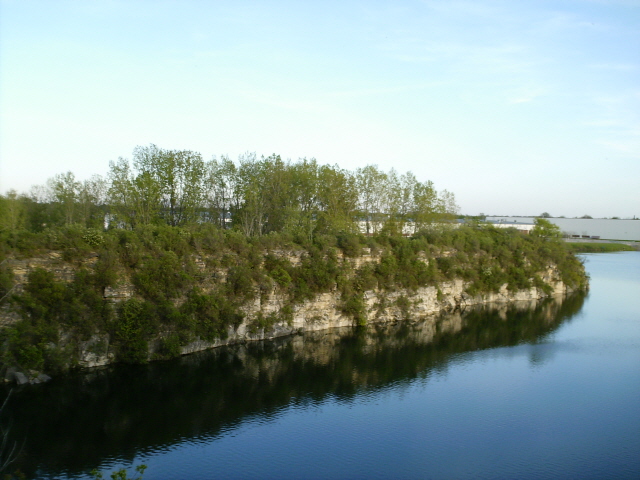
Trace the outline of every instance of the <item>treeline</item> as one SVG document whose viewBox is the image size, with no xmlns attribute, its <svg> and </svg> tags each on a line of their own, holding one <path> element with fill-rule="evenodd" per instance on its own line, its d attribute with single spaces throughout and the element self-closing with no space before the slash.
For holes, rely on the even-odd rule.
<svg viewBox="0 0 640 480">
<path fill-rule="evenodd" d="M 152 145 L 135 148 L 132 160 L 121 158 L 111 164 L 106 176 L 96 175 L 85 181 L 78 181 L 72 172 L 57 175 L 42 186 L 34 187 L 28 195 L 12 191 L 0 197 L 0 231 L 13 232 L 23 229 L 37 233 L 49 227 L 76 224 L 86 227 L 101 228 L 106 224 L 131 229 L 145 225 L 183 226 L 196 223 L 213 223 L 224 229 L 235 229 L 247 236 L 258 236 L 274 232 L 284 232 L 309 239 L 316 233 L 378 233 L 384 229 L 392 234 L 400 232 L 408 221 L 418 230 L 426 225 L 452 217 L 457 211 L 454 194 L 446 191 L 438 192 L 431 181 L 420 182 L 411 171 L 401 175 L 394 170 L 385 172 L 372 165 L 352 171 L 329 165 L 319 165 L 316 160 L 283 161 L 278 155 L 258 158 L 255 154 L 244 154 L 235 162 L 225 156 L 205 162 L 199 153 L 186 150 L 167 150 Z"/>
</svg>

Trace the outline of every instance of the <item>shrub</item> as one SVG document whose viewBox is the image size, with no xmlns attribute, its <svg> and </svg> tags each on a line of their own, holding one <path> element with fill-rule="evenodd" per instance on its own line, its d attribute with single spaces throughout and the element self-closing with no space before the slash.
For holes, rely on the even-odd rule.
<svg viewBox="0 0 640 480">
<path fill-rule="evenodd" d="M 343 252 L 345 256 L 350 257 L 358 257 L 361 253 L 361 245 L 360 236 L 353 234 L 342 234 L 337 237 L 337 242 L 338 246 Z"/>
<path fill-rule="evenodd" d="M 104 237 L 99 230 L 92 228 L 87 229 L 82 237 L 85 243 L 92 247 L 98 247 L 104 243 Z"/>
<path fill-rule="evenodd" d="M 256 293 L 252 279 L 253 273 L 248 267 L 241 265 L 229 269 L 227 277 L 227 291 L 232 295 L 247 300 L 255 298 Z"/>
<path fill-rule="evenodd" d="M 229 326 L 237 327 L 242 322 L 243 316 L 234 306 L 231 302 L 221 295 L 213 294 L 204 294 L 195 288 L 189 292 L 186 300 L 180 308 L 180 312 L 183 314 L 189 325 L 192 333 L 208 341 L 212 341 L 216 338 L 226 338 L 227 334 L 227 330 Z"/>
<path fill-rule="evenodd" d="M 375 269 L 375 274 L 378 280 L 378 283 L 381 288 L 389 289 L 393 286 L 398 265 L 396 258 L 392 254 L 386 253 L 381 258 Z"/>
<path fill-rule="evenodd" d="M 366 310 L 363 293 L 355 292 L 346 296 L 342 301 L 341 309 L 343 313 L 352 317 L 358 326 L 362 326 L 366 325 L 367 318 L 366 317 Z"/>
<path fill-rule="evenodd" d="M 157 353 L 157 357 L 163 359 L 168 359 L 177 357 L 181 355 L 181 339 L 179 334 L 173 333 L 164 338 L 160 341 L 160 345 Z"/>
<path fill-rule="evenodd" d="M 357 270 L 354 278 L 355 288 L 360 291 L 372 290 L 376 288 L 378 284 L 378 281 L 375 274 L 375 266 L 369 263 L 364 265 Z"/>
<path fill-rule="evenodd" d="M 403 319 L 406 320 L 410 318 L 410 312 L 411 302 L 406 296 L 402 295 L 397 298 L 396 302 L 396 305 L 400 310 Z"/>
<path fill-rule="evenodd" d="M 159 254 L 155 257 L 145 259 L 143 264 L 132 276 L 132 280 L 138 292 L 147 299 L 156 302 L 161 302 L 176 298 L 189 284 L 191 279 L 184 271 L 184 262 L 180 260 L 174 252 L 166 251 Z"/>
<path fill-rule="evenodd" d="M 118 306 L 118 314 L 112 326 L 112 331 L 117 348 L 117 360 L 124 363 L 146 363 L 148 360 L 148 338 L 155 331 L 154 324 L 154 310 L 151 304 L 137 299 L 129 299 Z"/>
<path fill-rule="evenodd" d="M 271 271 L 270 275 L 276 282 L 280 287 L 286 288 L 290 286 L 292 282 L 291 276 L 287 272 L 287 271 L 280 267 L 278 267 Z"/>
</svg>

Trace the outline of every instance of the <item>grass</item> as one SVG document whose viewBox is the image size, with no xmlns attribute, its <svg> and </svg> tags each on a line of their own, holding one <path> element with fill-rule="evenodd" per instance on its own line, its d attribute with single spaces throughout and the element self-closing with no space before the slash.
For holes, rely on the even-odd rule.
<svg viewBox="0 0 640 480">
<path fill-rule="evenodd" d="M 624 251 L 633 251 L 638 249 L 636 247 L 620 243 L 603 243 L 571 242 L 567 242 L 566 245 L 569 250 L 573 253 L 604 253 Z"/>
</svg>

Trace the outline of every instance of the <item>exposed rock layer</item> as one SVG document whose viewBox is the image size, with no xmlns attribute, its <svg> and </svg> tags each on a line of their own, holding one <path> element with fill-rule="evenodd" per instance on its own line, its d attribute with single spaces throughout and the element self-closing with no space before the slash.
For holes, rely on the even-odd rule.
<svg viewBox="0 0 640 480">
<path fill-rule="evenodd" d="M 539 300 L 549 296 L 535 286 L 529 289 L 512 292 L 504 285 L 499 292 L 470 296 L 465 291 L 467 284 L 461 280 L 440 283 L 439 287 L 432 286 L 419 288 L 415 291 L 398 290 L 391 292 L 369 291 L 365 293 L 367 323 L 392 323 L 409 319 L 422 319 L 433 316 L 434 325 L 436 316 L 441 313 L 465 309 L 473 305 L 484 304 L 503 304 L 517 302 L 529 302 L 533 305 Z M 248 341 L 269 339 L 301 332 L 316 331 L 341 327 L 354 326 L 354 319 L 340 310 L 341 299 L 339 292 L 331 292 L 318 295 L 313 299 L 295 307 L 292 322 L 279 322 L 269 328 L 253 331 L 250 322 L 245 321 L 236 329 L 230 328 L 227 338 L 209 342 L 199 340 L 182 347 L 182 353 L 187 354 L 214 347 Z M 246 308 L 247 318 L 253 318 L 259 311 L 264 314 L 277 313 L 287 300 L 283 297 L 275 293 L 270 295 L 262 302 L 258 299 Z M 558 279 L 555 271 L 550 268 L 545 279 L 553 288 L 552 296 L 566 295 L 568 288 Z M 402 296 L 406 299 L 400 308 L 398 301 Z"/>
<path fill-rule="evenodd" d="M 534 302 L 548 295 L 536 287 L 518 291 L 510 291 L 505 284 L 499 291 L 472 296 L 464 292 L 468 285 L 462 280 L 454 280 L 410 291 L 401 289 L 393 291 L 369 290 L 364 294 L 366 323 L 391 323 L 411 319 L 421 319 L 432 317 L 435 326 L 435 316 L 444 312 L 463 311 L 469 306 L 481 304 L 505 304 L 515 302 Z M 265 316 L 278 313 L 288 302 L 287 296 L 276 288 L 270 294 L 257 296 L 256 300 L 244 306 L 245 319 L 237 328 L 229 327 L 227 338 L 213 341 L 196 340 L 180 348 L 183 355 L 224 345 L 275 338 L 302 332 L 317 331 L 341 327 L 355 326 L 355 319 L 341 311 L 341 294 L 336 290 L 316 295 L 313 299 L 293 307 L 293 318 L 288 321 L 279 321 L 267 328 L 255 328 L 254 320 L 259 313 Z M 58 280 L 71 281 L 79 266 L 91 267 L 97 258 L 90 257 L 80 265 L 72 265 L 63 261 L 56 252 L 41 257 L 24 260 L 12 260 L 11 265 L 17 284 L 18 293 L 31 270 L 42 268 L 52 271 Z M 110 346 L 109 334 L 101 334 L 80 345 L 79 365 L 83 367 L 95 367 L 113 363 L 115 356 Z M 105 301 L 118 302 L 135 296 L 135 290 L 124 274 L 117 287 L 105 289 L 104 295 Z M 551 296 L 566 295 L 568 289 L 560 279 L 559 272 L 552 266 L 540 275 L 544 282 L 552 288 Z M 379 255 L 372 255 L 365 249 L 363 256 L 356 258 L 341 258 L 350 272 L 366 263 L 379 261 Z M 6 308 L 0 310 L 0 326 L 10 324 L 18 319 L 17 315 Z M 299 256 L 291 252 L 281 252 L 295 265 L 300 262 Z M 150 343 L 150 359 L 159 344 L 159 338 Z M 205 261 L 200 261 L 200 268 L 205 268 Z"/>
</svg>

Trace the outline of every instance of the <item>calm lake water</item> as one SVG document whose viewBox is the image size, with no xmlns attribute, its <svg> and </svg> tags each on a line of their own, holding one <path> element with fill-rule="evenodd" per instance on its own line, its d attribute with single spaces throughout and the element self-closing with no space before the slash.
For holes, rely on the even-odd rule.
<svg viewBox="0 0 640 480">
<path fill-rule="evenodd" d="M 534 307 L 486 308 L 440 318 L 436 324 L 416 322 L 376 328 L 342 330 L 219 349 L 148 366 L 109 368 L 14 391 L 6 412 L 13 422 L 11 437 L 25 441 L 19 468 L 34 478 L 86 478 L 94 466 L 106 472 L 143 463 L 149 466 L 143 479 L 302 478 L 520 478 L 640 478 L 640 252 L 585 255 L 591 279 L 590 294 L 542 302 Z"/>
</svg>

